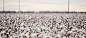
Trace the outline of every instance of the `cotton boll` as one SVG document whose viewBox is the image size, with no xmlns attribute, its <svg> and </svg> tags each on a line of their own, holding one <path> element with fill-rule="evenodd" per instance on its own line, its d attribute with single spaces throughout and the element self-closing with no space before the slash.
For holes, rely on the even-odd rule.
<svg viewBox="0 0 86 38">
<path fill-rule="evenodd" d="M 72 31 L 68 31 L 68 33 L 72 33 Z"/>
<path fill-rule="evenodd" d="M 33 37 L 37 36 L 37 33 L 34 33 L 30 35 Z"/>
<path fill-rule="evenodd" d="M 63 38 L 66 38 L 64 35 Z"/>
<path fill-rule="evenodd" d="M 62 35 L 63 34 L 65 34 L 67 33 L 63 30 L 61 30 Z"/>
<path fill-rule="evenodd" d="M 10 31 L 13 36 L 12 37 L 10 36 L 8 37 L 15 38 L 19 36 L 22 36 L 19 38 L 23 38 L 25 36 L 29 37 L 27 38 L 31 37 L 36 38 L 38 35 L 38 37 L 47 38 L 47 37 L 52 38 L 58 37 L 59 38 L 75 38 L 79 37 L 82 38 L 86 38 L 84 37 L 86 33 L 85 32 L 85 24 L 82 24 L 86 22 L 83 20 L 85 20 L 84 16 L 85 18 L 85 14 L 81 15 L 83 14 L 0 14 L 0 17 L 4 19 L 0 19 L 2 20 L 2 23 L 0 27 L 0 32 L 1 30 L 0 34 L 3 33 L 3 35 L 6 31 L 4 30 L 8 30 L 7 34 L 11 35 L 10 34 L 10 32 L 9 34 Z M 68 26 L 69 24 L 69 29 L 72 27 L 72 29 L 71 30 L 68 30 Z M 65 35 L 69 35 L 67 34 L 72 34 L 66 37 Z M 10 23 L 8 25 L 4 24 L 6 23 Z M 82 28 L 77 28 L 80 26 L 82 26 Z M 1 27 L 3 27 L 3 31 L 2 32 Z M 8 19 L 6 22 L 5 18 Z M 14 29 L 19 29 L 17 31 Z M 9 29 L 10 26 L 12 29 Z M 23 30 L 24 30 L 24 32 L 20 31 Z M 7 36 L 3 37 L 5 38 Z M 81 20 L 81 25 L 80 23 Z M 2 37 L 1 35 L 0 37 Z M 11 20 L 13 21 L 10 21 Z M 66 22 L 67 21 L 69 22 Z M 12 23 L 13 22 L 15 23 Z M 13 24 L 10 24 L 11 23 Z M 55 23 L 57 24 L 54 24 Z"/>
</svg>

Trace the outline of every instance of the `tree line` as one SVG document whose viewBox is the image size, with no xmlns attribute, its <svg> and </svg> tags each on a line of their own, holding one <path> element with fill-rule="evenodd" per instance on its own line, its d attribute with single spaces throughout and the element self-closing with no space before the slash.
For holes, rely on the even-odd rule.
<svg viewBox="0 0 86 38">
<path fill-rule="evenodd" d="M 0 11 L 0 13 L 69 13 L 67 12 L 69 11 L 41 11 L 37 12 L 33 11 Z M 69 12 L 70 13 L 86 13 L 86 12 L 80 12 L 73 11 Z"/>
</svg>

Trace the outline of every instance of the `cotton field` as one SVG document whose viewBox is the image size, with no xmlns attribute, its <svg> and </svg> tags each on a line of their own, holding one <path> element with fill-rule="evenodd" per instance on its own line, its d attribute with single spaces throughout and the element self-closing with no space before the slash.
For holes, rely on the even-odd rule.
<svg viewBox="0 0 86 38">
<path fill-rule="evenodd" d="M 0 38 L 86 38 L 86 15 L 84 14 L 12 14 L 8 13 L 10 14 L 0 14 Z"/>
</svg>

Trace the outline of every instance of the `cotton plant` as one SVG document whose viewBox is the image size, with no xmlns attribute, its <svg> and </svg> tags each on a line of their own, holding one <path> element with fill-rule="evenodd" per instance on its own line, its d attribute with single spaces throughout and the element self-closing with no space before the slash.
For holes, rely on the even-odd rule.
<svg viewBox="0 0 86 38">
<path fill-rule="evenodd" d="M 86 15 L 84 14 L 12 14 L 8 13 L 10 14 L 0 14 L 0 38 L 86 38 L 86 23 L 85 25 L 86 19 Z"/>
</svg>

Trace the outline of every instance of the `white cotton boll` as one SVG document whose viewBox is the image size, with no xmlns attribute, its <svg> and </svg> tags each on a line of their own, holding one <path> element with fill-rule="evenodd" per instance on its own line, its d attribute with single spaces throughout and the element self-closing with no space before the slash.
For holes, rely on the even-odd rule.
<svg viewBox="0 0 86 38">
<path fill-rule="evenodd" d="M 70 30 L 73 31 L 75 31 L 75 29 Z"/>
<path fill-rule="evenodd" d="M 76 21 L 76 19 L 73 19 L 73 21 Z"/>
<path fill-rule="evenodd" d="M 20 24 L 21 26 L 25 24 L 23 23 Z"/>
<path fill-rule="evenodd" d="M 60 25 L 60 28 L 64 26 Z"/>
<path fill-rule="evenodd" d="M 85 32 L 85 29 L 82 29 L 82 32 Z"/>
<path fill-rule="evenodd" d="M 25 36 L 29 37 L 28 34 L 30 33 L 26 33 Z"/>
<path fill-rule="evenodd" d="M 38 24 L 38 22 L 34 23 L 37 24 Z"/>
<path fill-rule="evenodd" d="M 38 33 L 34 33 L 30 35 L 33 37 L 37 35 L 37 34 Z"/>
<path fill-rule="evenodd" d="M 36 29 L 39 31 L 37 32 L 41 32 L 41 29 L 40 28 Z"/>
<path fill-rule="evenodd" d="M 59 34 L 55 36 L 59 37 L 57 38 L 61 38 L 61 35 Z"/>
<path fill-rule="evenodd" d="M 35 20 L 30 20 L 33 21 Z"/>
<path fill-rule="evenodd" d="M 63 35 L 65 31 L 63 30 L 61 30 L 61 32 Z"/>
<path fill-rule="evenodd" d="M 83 36 L 85 35 L 82 35 L 81 38 L 86 38 L 86 37 Z"/>
<path fill-rule="evenodd" d="M 43 38 L 46 38 L 47 36 L 48 35 L 44 35 Z"/>
<path fill-rule="evenodd" d="M 10 31 L 11 31 L 11 29 L 7 30 Z"/>
<path fill-rule="evenodd" d="M 6 22 L 5 19 L 4 22 Z"/>
<path fill-rule="evenodd" d="M 44 37 L 45 34 L 41 33 L 38 37 Z"/>
<path fill-rule="evenodd" d="M 72 33 L 72 31 L 68 31 L 68 33 Z"/>
<path fill-rule="evenodd" d="M 9 38 L 13 38 L 11 35 Z"/>
<path fill-rule="evenodd" d="M 66 38 L 64 35 L 63 38 Z"/>
<path fill-rule="evenodd" d="M 1 31 L 1 33 L 5 33 L 5 31 Z"/>
<path fill-rule="evenodd" d="M 42 26 L 41 27 L 42 29 L 46 29 L 48 27 Z"/>
<path fill-rule="evenodd" d="M 67 29 L 65 28 L 63 28 L 63 31 L 67 31 Z"/>
<path fill-rule="evenodd" d="M 30 15 L 29 19 L 33 18 L 31 17 Z"/>
<path fill-rule="evenodd" d="M 52 28 L 55 30 L 57 30 L 57 28 L 55 27 Z"/>
</svg>

